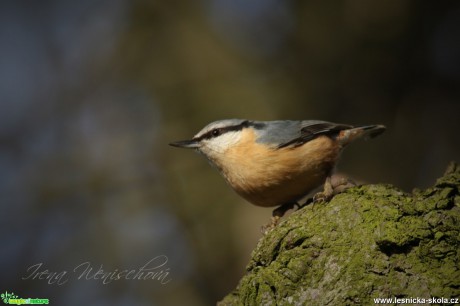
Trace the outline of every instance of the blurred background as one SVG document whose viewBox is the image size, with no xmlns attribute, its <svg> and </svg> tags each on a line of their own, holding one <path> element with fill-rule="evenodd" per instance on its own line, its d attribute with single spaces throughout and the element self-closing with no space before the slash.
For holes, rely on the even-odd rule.
<svg viewBox="0 0 460 306">
<path fill-rule="evenodd" d="M 171 1 L 83 0 L 79 1 L 3 1 L 0 5 L 0 191 L 0 269 L 0 291 L 13 292 L 20 297 L 47 298 L 55 305 L 212 305 L 235 287 L 261 234 L 260 227 L 269 221 L 271 209 L 254 207 L 238 197 L 203 158 L 192 152 L 168 147 L 168 142 L 190 138 L 210 121 L 227 118 L 244 118 L 258 120 L 293 119 L 318 119 L 351 124 L 385 124 L 389 130 L 379 138 L 350 146 L 343 155 L 338 171 L 362 183 L 391 183 L 408 192 L 415 188 L 426 188 L 442 175 L 449 161 L 460 158 L 460 6 L 458 1 L 328 1 L 232 0 Z M 165 285 L 153 280 L 118 280 L 105 285 L 101 281 L 72 279 L 62 286 L 48 284 L 45 280 L 23 280 L 28 267 L 39 262 L 50 271 L 71 271 L 76 265 L 89 261 L 97 270 L 101 264 L 106 271 L 138 269 L 150 259 L 160 255 L 167 256 L 170 282 Z"/>
</svg>

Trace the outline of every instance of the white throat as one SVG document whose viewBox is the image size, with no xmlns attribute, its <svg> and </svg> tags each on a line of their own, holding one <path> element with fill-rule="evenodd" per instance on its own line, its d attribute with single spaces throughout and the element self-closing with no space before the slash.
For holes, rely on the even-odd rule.
<svg viewBox="0 0 460 306">
<path fill-rule="evenodd" d="M 230 131 L 232 132 L 227 132 L 217 137 L 209 139 L 202 140 L 202 145 L 200 151 L 212 160 L 222 159 L 226 157 L 222 155 L 230 148 L 236 145 L 240 141 L 241 137 L 241 131 Z"/>
</svg>

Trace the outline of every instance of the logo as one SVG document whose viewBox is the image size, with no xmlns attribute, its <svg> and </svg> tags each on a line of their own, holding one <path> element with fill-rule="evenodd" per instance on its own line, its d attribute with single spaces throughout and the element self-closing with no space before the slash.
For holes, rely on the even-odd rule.
<svg viewBox="0 0 460 306">
<path fill-rule="evenodd" d="M 27 298 L 28 299 L 18 298 L 13 292 L 9 292 L 5 291 L 7 292 L 1 294 L 1 298 L 2 300 L 5 304 L 16 305 L 35 304 L 35 305 L 40 304 L 49 304 L 49 299 Z"/>
</svg>

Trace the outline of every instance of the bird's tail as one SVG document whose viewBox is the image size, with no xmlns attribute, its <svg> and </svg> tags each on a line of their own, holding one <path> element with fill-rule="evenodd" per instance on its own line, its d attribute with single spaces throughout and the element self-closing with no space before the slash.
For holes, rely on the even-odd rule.
<svg viewBox="0 0 460 306">
<path fill-rule="evenodd" d="M 342 146 L 344 146 L 352 142 L 357 139 L 364 137 L 364 139 L 368 139 L 373 138 L 383 133 L 387 128 L 383 125 L 366 125 L 340 131 L 339 136 L 338 134 L 337 139 Z"/>
</svg>

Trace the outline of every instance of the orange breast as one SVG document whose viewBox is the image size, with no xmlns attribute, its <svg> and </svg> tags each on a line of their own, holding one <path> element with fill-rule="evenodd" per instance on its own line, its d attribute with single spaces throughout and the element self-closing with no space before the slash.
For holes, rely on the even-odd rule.
<svg viewBox="0 0 460 306">
<path fill-rule="evenodd" d="M 250 129 L 244 129 L 240 142 L 225 152 L 225 162 L 218 165 L 223 175 L 232 188 L 240 195 L 253 204 L 260 206 L 275 206 L 280 205 L 298 200 L 323 183 L 333 168 L 340 153 L 340 148 L 333 140 L 326 136 L 321 136 L 298 147 L 288 147 L 280 149 L 274 149 L 255 142 L 255 133 Z"/>
</svg>

